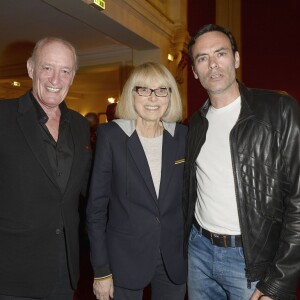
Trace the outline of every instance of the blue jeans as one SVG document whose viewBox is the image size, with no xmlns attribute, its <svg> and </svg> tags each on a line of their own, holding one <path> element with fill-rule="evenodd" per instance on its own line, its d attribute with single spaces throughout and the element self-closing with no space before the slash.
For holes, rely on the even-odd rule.
<svg viewBox="0 0 300 300">
<path fill-rule="evenodd" d="M 237 300 L 249 300 L 255 289 L 256 283 L 251 283 L 251 288 L 247 288 L 247 280 L 245 276 L 245 262 L 242 247 L 230 247 L 226 248 L 216 246 L 211 244 L 210 240 L 203 236 L 202 237 L 201 228 L 199 232 L 193 225 L 190 233 L 188 251 L 188 292 L 189 300 L 220 300 L 224 299 Z"/>
</svg>

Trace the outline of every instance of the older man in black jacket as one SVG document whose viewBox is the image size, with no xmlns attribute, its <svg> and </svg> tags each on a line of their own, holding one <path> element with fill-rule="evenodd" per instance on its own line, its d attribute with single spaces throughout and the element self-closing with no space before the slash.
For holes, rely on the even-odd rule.
<svg viewBox="0 0 300 300">
<path fill-rule="evenodd" d="M 186 165 L 184 208 L 186 220 L 186 239 L 188 243 L 189 268 L 188 285 L 189 299 L 249 299 L 253 300 L 264 299 L 295 299 L 295 293 L 300 274 L 300 123 L 299 106 L 295 100 L 286 94 L 267 90 L 249 89 L 236 81 L 235 70 L 239 67 L 240 59 L 235 40 L 231 33 L 225 28 L 215 25 L 206 25 L 200 29 L 190 42 L 189 49 L 194 75 L 208 92 L 209 98 L 202 108 L 192 116 L 189 126 L 188 151 Z"/>
<path fill-rule="evenodd" d="M 68 109 L 64 101 L 75 74 L 77 66 L 77 60 L 75 50 L 71 44 L 58 38 L 45 38 L 37 43 L 32 56 L 27 62 L 28 73 L 33 82 L 33 88 L 20 98 L 0 101 L 0 199 L 0 300 L 24 299 L 71 300 L 73 292 L 78 280 L 79 273 L 78 224 L 79 223 L 78 208 L 79 194 L 85 192 L 88 179 L 91 156 L 91 149 L 89 139 L 89 126 L 87 120 L 78 113 Z"/>
</svg>

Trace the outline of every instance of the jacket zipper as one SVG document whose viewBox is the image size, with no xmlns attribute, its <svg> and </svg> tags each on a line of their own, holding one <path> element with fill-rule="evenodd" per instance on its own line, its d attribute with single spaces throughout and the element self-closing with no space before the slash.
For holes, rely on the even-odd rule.
<svg viewBox="0 0 300 300">
<path fill-rule="evenodd" d="M 246 272 L 249 266 L 248 245 L 248 243 L 244 243 L 247 239 L 247 229 L 243 222 L 242 223 L 243 218 L 242 214 L 243 214 L 241 207 L 241 206 L 238 195 L 238 188 L 236 166 L 233 154 L 235 152 L 233 148 L 232 141 L 232 132 L 234 132 L 237 126 L 242 122 L 248 119 L 250 117 L 246 117 L 243 119 L 239 119 L 230 132 L 229 138 L 230 150 L 232 165 L 233 174 L 235 190 L 235 194 L 238 211 L 238 214 L 240 223 L 242 238 L 243 243 L 244 255 L 246 268 Z M 247 277 L 247 287 L 251 289 L 251 282 L 250 282 Z"/>
</svg>

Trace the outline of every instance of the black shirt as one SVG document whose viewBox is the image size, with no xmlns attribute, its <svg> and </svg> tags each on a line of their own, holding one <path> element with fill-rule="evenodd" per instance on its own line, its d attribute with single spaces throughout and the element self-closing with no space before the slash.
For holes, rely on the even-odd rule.
<svg viewBox="0 0 300 300">
<path fill-rule="evenodd" d="M 59 133 L 57 143 L 47 128 L 46 123 L 48 121 L 48 117 L 40 105 L 31 93 L 31 98 L 34 105 L 36 109 L 38 119 L 41 126 L 40 137 L 43 141 L 45 146 L 46 153 L 52 170 L 53 175 L 62 193 L 63 193 L 67 185 L 71 169 L 74 152 L 74 146 L 70 126 L 70 115 L 67 106 L 63 101 L 59 106 L 61 111 L 61 115 L 59 127 Z"/>
</svg>

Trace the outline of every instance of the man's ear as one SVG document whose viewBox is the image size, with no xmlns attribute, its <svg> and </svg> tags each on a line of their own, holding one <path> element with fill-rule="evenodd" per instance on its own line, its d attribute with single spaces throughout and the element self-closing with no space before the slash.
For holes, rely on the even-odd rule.
<svg viewBox="0 0 300 300">
<path fill-rule="evenodd" d="M 239 53 L 240 52 L 236 51 L 234 56 L 235 58 L 235 69 L 238 69 L 240 65 L 240 58 Z"/>
<path fill-rule="evenodd" d="M 27 67 L 28 75 L 32 80 L 33 78 L 33 64 L 31 60 L 27 60 Z"/>
<path fill-rule="evenodd" d="M 192 68 L 192 69 L 194 76 L 195 79 L 199 79 L 198 75 L 195 70 L 193 65 Z"/>
<path fill-rule="evenodd" d="M 73 71 L 72 78 L 70 85 L 70 87 L 73 83 L 74 78 L 75 78 L 76 73 L 77 72 Z"/>
</svg>

